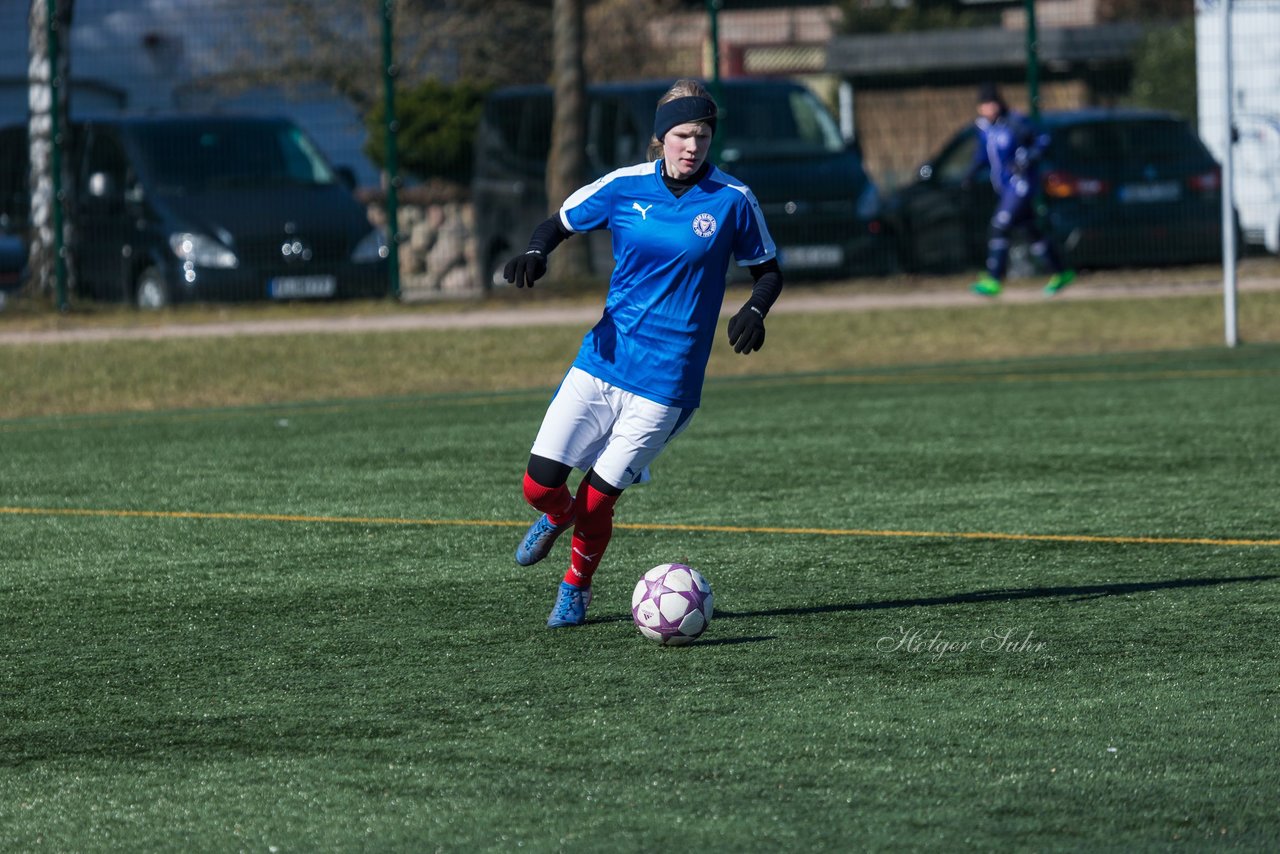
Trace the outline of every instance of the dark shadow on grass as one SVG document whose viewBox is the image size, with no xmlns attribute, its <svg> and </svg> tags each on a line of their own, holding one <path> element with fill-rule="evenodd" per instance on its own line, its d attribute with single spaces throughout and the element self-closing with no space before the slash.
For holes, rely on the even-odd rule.
<svg viewBox="0 0 1280 854">
<path fill-rule="evenodd" d="M 747 636 L 727 638 L 716 638 L 712 639 L 698 638 L 688 645 L 692 647 L 723 646 L 769 641 L 777 638 L 773 635 Z M 603 625 L 631 620 L 630 615 L 607 615 L 588 619 L 586 625 Z M 714 623 L 716 617 L 721 616 L 721 612 L 716 611 L 712 621 Z M 748 616 L 747 614 L 733 615 L 734 616 Z"/>
<path fill-rule="evenodd" d="M 725 646 L 763 642 L 774 640 L 776 636 L 769 635 L 765 636 L 748 636 L 728 638 L 698 639 L 688 646 L 697 648 L 716 646 Z"/>
<path fill-rule="evenodd" d="M 589 617 L 584 625 L 606 624 L 618 622 L 629 621 L 633 619 L 630 613 L 624 615 L 622 614 L 604 615 L 596 617 Z"/>
<path fill-rule="evenodd" d="M 963 604 L 975 604 L 1036 599 L 1060 599 L 1076 601 L 1165 590 L 1190 589 L 1223 585 L 1276 580 L 1280 575 L 1271 574 L 1224 578 L 1173 579 L 1162 581 L 1073 586 L 1028 588 L 1014 588 L 978 591 L 941 596 L 828 605 L 784 608 L 750 611 L 730 611 L 717 609 L 715 616 L 718 620 L 748 617 L 781 616 L 864 611 Z"/>
</svg>

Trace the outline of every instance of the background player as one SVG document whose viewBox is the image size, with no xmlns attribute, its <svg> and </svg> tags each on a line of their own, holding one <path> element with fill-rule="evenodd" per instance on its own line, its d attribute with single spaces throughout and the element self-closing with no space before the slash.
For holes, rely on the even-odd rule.
<svg viewBox="0 0 1280 854">
<path fill-rule="evenodd" d="M 560 535 L 572 528 L 570 565 L 561 582 L 547 626 L 573 626 L 585 622 L 593 577 L 610 541 L 615 502 L 627 487 L 648 478 L 648 466 L 688 424 L 697 407 L 722 302 L 730 256 L 749 269 L 755 283 L 750 298 L 728 323 L 728 338 L 736 353 L 748 354 L 762 347 L 765 337 L 764 318 L 783 287 L 774 246 L 755 196 L 745 185 L 705 161 L 717 123 L 717 105 L 697 81 L 680 80 L 658 101 L 648 162 L 618 169 L 572 194 L 555 215 L 536 227 L 526 252 L 506 264 L 504 278 L 520 287 L 530 286 L 547 271 L 547 255 L 572 234 L 599 229 L 610 229 L 615 263 L 602 318 L 585 336 L 577 356 L 550 405 L 535 440 L 523 482 L 524 498 L 543 515 L 531 526 L 516 550 L 516 562 L 527 567 L 545 558 Z M 574 467 L 585 472 L 574 494 L 566 484 Z"/>
<path fill-rule="evenodd" d="M 1007 270 L 1011 236 L 1015 230 L 1023 230 L 1030 237 L 1032 254 L 1053 274 L 1044 291 L 1054 295 L 1076 278 L 1074 271 L 1066 270 L 1048 238 L 1039 228 L 1035 210 L 1035 196 L 1038 183 L 1038 161 L 1049 141 L 1048 136 L 1038 131 L 1026 117 L 1009 109 L 995 86 L 986 83 L 979 89 L 976 121 L 978 141 L 973 162 L 965 178 L 967 184 L 984 168 L 989 166 L 991 181 L 999 200 L 990 224 L 986 271 L 972 286 L 973 291 L 986 297 L 1000 294 Z"/>
</svg>

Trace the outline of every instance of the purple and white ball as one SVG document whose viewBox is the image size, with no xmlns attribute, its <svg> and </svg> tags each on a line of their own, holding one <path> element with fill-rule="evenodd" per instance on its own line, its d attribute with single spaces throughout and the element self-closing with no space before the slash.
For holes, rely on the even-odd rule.
<svg viewBox="0 0 1280 854">
<path fill-rule="evenodd" d="M 709 583 L 699 572 L 684 564 L 670 563 L 653 567 L 638 581 L 632 596 L 632 611 L 634 623 L 643 635 L 663 645 L 679 645 L 688 644 L 704 632 L 713 615 L 713 594 Z"/>
</svg>

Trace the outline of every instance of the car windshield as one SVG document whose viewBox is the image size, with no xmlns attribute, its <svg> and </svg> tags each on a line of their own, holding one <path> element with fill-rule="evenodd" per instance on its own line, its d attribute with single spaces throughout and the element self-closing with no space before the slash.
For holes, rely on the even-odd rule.
<svg viewBox="0 0 1280 854">
<path fill-rule="evenodd" d="M 318 150 L 298 128 L 282 123 L 193 123 L 147 125 L 138 133 L 138 143 L 159 187 L 166 191 L 184 193 L 216 188 L 281 185 L 327 185 L 336 182 L 333 171 Z"/>
<path fill-rule="evenodd" d="M 774 89 L 726 90 L 721 121 L 723 132 L 723 157 L 726 161 L 763 156 L 793 155 L 797 156 L 841 152 L 844 148 L 844 142 L 836 121 L 822 103 L 806 89 L 780 88 Z"/>
<path fill-rule="evenodd" d="M 1125 162 L 1151 164 L 1164 162 L 1208 159 L 1207 154 L 1189 126 L 1184 123 L 1161 120 L 1087 123 L 1069 126 L 1052 131 L 1056 158 L 1065 163 Z"/>
</svg>

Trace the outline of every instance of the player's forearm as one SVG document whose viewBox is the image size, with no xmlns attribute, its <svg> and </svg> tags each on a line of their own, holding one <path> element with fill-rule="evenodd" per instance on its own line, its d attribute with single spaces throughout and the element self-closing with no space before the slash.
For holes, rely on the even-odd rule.
<svg viewBox="0 0 1280 854">
<path fill-rule="evenodd" d="M 761 264 L 752 266 L 748 269 L 754 281 L 752 294 L 747 303 L 758 311 L 762 317 L 767 313 L 779 296 L 783 287 L 783 282 L 781 270 L 776 259 L 771 259 Z"/>
<path fill-rule="evenodd" d="M 527 251 L 536 252 L 547 255 L 572 234 L 564 228 L 557 214 L 540 223 L 535 229 L 530 239 Z"/>
</svg>

